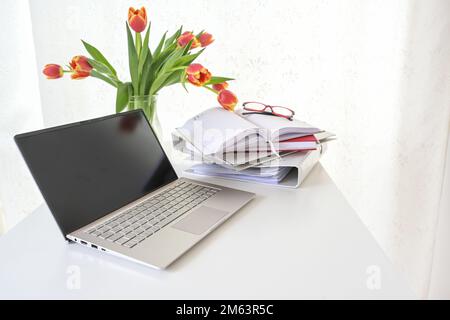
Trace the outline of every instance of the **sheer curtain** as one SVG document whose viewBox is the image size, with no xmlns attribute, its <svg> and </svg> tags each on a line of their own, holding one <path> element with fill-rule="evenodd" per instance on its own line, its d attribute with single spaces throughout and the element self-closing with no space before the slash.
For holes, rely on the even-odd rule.
<svg viewBox="0 0 450 320">
<path fill-rule="evenodd" d="M 35 185 L 32 181 L 29 173 L 18 152 L 13 140 L 13 135 L 17 133 L 42 128 L 42 121 L 38 83 L 38 77 L 32 31 L 29 4 L 26 0 L 15 1 L 11 0 L 1 0 L 0 5 L 0 42 L 3 46 L 0 55 L 0 153 L 0 235 L 2 230 L 15 224 L 38 206 L 42 201 Z M 5 225 L 2 229 L 3 221 Z"/>
<path fill-rule="evenodd" d="M 124 24 L 128 5 L 146 5 L 152 24 L 152 41 L 166 30 L 173 30 L 180 24 L 195 30 L 208 29 L 217 39 L 200 61 L 214 73 L 234 75 L 237 79 L 231 86 L 241 100 L 259 100 L 293 107 L 300 117 L 336 133 L 340 139 L 332 144 L 323 161 L 324 166 L 393 262 L 404 274 L 420 297 L 426 297 L 431 269 L 433 246 L 441 194 L 450 115 L 450 58 L 450 2 L 445 0 L 417 1 L 402 0 L 398 1 L 238 1 L 214 2 L 205 0 L 189 2 L 155 0 L 136 4 L 115 0 L 44 1 L 29 1 L 38 70 L 47 62 L 66 63 L 72 56 L 83 52 L 79 38 L 96 44 L 117 67 L 120 77 L 127 78 L 126 46 Z M 110 87 L 92 79 L 77 82 L 68 80 L 48 81 L 38 76 L 43 112 L 27 116 L 47 126 L 112 113 L 115 94 Z M 193 87 L 187 95 L 180 87 L 170 87 L 161 92 L 158 100 L 161 121 L 167 133 L 186 118 L 214 104 L 214 97 L 207 92 Z M 2 187 L 0 196 L 7 214 L 7 204 L 19 196 Z M 8 134 L 19 128 L 20 117 L 8 109 L 10 127 Z M 16 33 L 14 38 L 23 38 L 22 33 Z M 20 103 L 9 104 L 17 110 Z"/>
</svg>

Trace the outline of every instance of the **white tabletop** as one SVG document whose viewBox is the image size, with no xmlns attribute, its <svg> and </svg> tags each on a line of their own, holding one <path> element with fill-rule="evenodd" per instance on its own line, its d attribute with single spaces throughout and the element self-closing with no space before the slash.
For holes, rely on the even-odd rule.
<svg viewBox="0 0 450 320">
<path fill-rule="evenodd" d="M 375 241 L 319 163 L 299 189 L 290 190 L 219 179 L 208 179 L 208 181 L 257 193 L 257 197 L 218 229 L 197 245 L 165 271 L 155 270 L 78 245 L 65 242 L 47 207 L 43 205 L 21 223 L 0 239 L 0 298 L 115 298 L 160 299 L 229 299 L 366 298 L 415 298 L 400 274 L 396 272 Z"/>
</svg>

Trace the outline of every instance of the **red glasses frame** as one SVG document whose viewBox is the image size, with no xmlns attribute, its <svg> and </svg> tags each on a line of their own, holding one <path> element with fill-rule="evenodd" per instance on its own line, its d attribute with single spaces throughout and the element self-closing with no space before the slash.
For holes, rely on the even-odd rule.
<svg viewBox="0 0 450 320">
<path fill-rule="evenodd" d="M 295 111 L 289 108 L 280 106 L 274 106 L 265 104 L 260 102 L 252 101 L 247 101 L 249 102 L 244 102 L 242 105 L 244 110 L 249 111 L 256 113 L 267 114 L 276 116 L 288 119 L 288 120 L 292 120 L 293 116 L 295 115 Z M 292 113 L 291 114 L 290 116 L 285 115 L 275 112 L 273 108 L 282 108 L 287 110 Z M 251 103 L 258 104 L 265 107 L 262 109 L 256 109 L 245 106 Z"/>
</svg>

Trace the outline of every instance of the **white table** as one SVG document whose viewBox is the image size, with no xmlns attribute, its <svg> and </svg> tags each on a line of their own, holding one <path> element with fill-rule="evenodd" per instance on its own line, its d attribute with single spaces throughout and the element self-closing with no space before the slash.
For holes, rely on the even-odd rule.
<svg viewBox="0 0 450 320">
<path fill-rule="evenodd" d="M 396 272 L 375 241 L 319 163 L 299 189 L 289 190 L 219 179 L 207 179 L 213 183 L 239 188 L 257 193 L 257 198 L 240 211 L 176 262 L 166 271 L 155 270 L 78 245 L 65 243 L 46 206 L 42 206 L 21 223 L 0 239 L 0 298 L 85 298 L 206 299 L 210 298 L 239 299 L 266 298 L 270 299 L 323 298 L 415 298 L 400 274 Z"/>
</svg>

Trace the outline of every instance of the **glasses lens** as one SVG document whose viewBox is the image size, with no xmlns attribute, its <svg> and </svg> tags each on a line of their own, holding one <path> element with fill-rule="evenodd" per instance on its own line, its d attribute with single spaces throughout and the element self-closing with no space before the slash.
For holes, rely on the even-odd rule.
<svg viewBox="0 0 450 320">
<path fill-rule="evenodd" d="M 287 117 L 289 117 L 293 116 L 293 112 L 292 111 L 288 109 L 283 107 L 279 107 L 275 106 L 276 107 L 272 107 L 274 113 Z"/>
<path fill-rule="evenodd" d="M 244 109 L 258 111 L 265 111 L 263 110 L 267 107 L 264 104 L 255 102 L 249 102 L 244 104 Z"/>
</svg>

